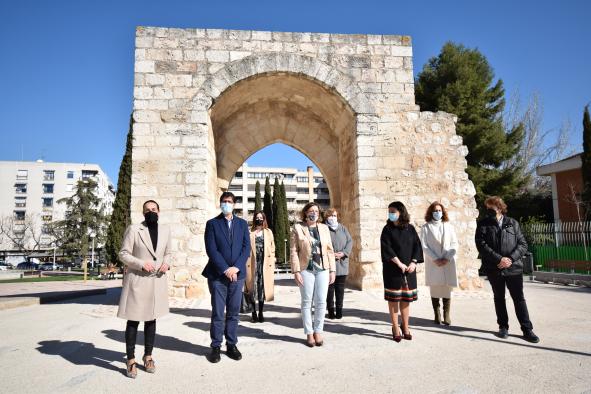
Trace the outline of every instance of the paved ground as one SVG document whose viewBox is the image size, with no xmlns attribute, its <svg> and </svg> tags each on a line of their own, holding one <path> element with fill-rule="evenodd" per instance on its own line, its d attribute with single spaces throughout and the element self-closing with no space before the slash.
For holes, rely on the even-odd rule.
<svg viewBox="0 0 591 394">
<path fill-rule="evenodd" d="M 526 293 L 536 333 L 542 338 L 541 344 L 533 345 L 522 340 L 512 311 L 510 324 L 512 336 L 506 341 L 492 335 L 496 327 L 493 303 L 490 292 L 462 293 L 453 300 L 453 325 L 448 328 L 432 325 L 430 301 L 424 288 L 419 291 L 420 300 L 411 306 L 413 340 L 396 343 L 391 340 L 386 307 L 380 293 L 348 291 L 346 295 L 346 317 L 340 322 L 327 321 L 324 347 L 309 349 L 303 343 L 297 288 L 283 280 L 276 288 L 276 301 L 268 305 L 267 322 L 260 324 L 248 323 L 245 315 L 239 331 L 243 361 L 237 362 L 223 356 L 220 364 L 212 365 L 204 358 L 209 346 L 208 327 L 209 301 L 172 301 L 172 313 L 158 321 L 155 357 L 158 369 L 154 376 L 140 371 L 135 381 L 124 377 L 124 321 L 115 318 L 119 289 L 110 289 L 106 295 L 89 297 L 57 303 L 0 311 L 0 393 L 109 392 L 141 393 L 172 392 L 342 393 L 381 392 L 591 392 L 591 293 L 590 289 L 527 283 Z M 143 348 L 138 345 L 137 354 L 141 356 Z"/>
<path fill-rule="evenodd" d="M 122 280 L 117 279 L 115 280 L 110 280 L 66 281 L 34 282 L 8 283 L 0 283 L 0 310 L 29 305 L 36 305 L 94 295 L 105 295 L 107 289 L 115 288 L 121 286 Z"/>
</svg>

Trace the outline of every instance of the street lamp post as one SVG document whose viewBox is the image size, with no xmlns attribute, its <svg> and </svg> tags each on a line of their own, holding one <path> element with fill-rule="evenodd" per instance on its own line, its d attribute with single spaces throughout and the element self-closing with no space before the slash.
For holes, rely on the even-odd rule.
<svg viewBox="0 0 591 394">
<path fill-rule="evenodd" d="M 53 269 L 55 272 L 56 268 L 56 247 L 54 243 L 53 250 Z"/>
<path fill-rule="evenodd" d="M 93 232 L 90 236 L 92 240 L 91 258 L 91 265 L 93 271 L 94 269 L 94 247 L 95 235 Z"/>
</svg>

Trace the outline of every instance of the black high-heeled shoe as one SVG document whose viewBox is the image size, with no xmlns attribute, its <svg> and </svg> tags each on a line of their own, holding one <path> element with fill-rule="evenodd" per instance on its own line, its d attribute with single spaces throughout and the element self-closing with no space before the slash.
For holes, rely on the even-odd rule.
<svg viewBox="0 0 591 394">
<path fill-rule="evenodd" d="M 395 331 L 395 327 L 392 327 L 392 332 L 393 340 L 398 343 L 401 342 L 402 338 L 402 332 L 400 331 L 399 330 L 397 334 Z"/>
</svg>

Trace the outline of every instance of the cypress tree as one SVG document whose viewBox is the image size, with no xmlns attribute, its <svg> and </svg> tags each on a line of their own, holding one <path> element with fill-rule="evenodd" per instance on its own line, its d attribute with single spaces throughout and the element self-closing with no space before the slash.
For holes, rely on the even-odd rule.
<svg viewBox="0 0 591 394">
<path fill-rule="evenodd" d="M 283 240 L 287 240 L 287 244 L 285 246 L 285 241 L 283 241 L 284 245 L 286 248 L 286 254 L 289 255 L 290 247 L 290 232 L 289 213 L 288 209 L 287 204 L 286 192 L 284 183 L 282 181 L 280 188 L 281 188 L 282 204 L 283 231 Z"/>
<path fill-rule="evenodd" d="M 262 207 L 261 195 L 260 190 L 260 182 L 257 180 L 255 187 L 255 206 L 254 211 L 257 212 L 261 211 Z"/>
<path fill-rule="evenodd" d="M 278 210 L 278 204 L 280 197 L 280 191 L 279 182 L 277 177 L 276 176 L 274 182 L 273 187 L 272 208 L 273 222 L 273 226 L 272 228 L 275 236 L 276 230 L 276 228 L 281 219 L 278 215 L 277 208 Z"/>
<path fill-rule="evenodd" d="M 110 222 L 107 234 L 107 239 L 105 247 L 107 261 L 115 264 L 119 263 L 118 254 L 120 250 L 123 236 L 125 230 L 130 223 L 131 185 L 132 163 L 133 127 L 134 122 L 133 117 L 130 117 L 129 128 L 127 135 L 126 148 L 120 166 L 117 187 L 117 192 L 113 206 L 113 211 L 111 215 Z"/>
<path fill-rule="evenodd" d="M 502 115 L 505 103 L 503 83 L 500 79 L 493 85 L 494 73 L 486 58 L 476 49 L 469 49 L 461 45 L 448 42 L 443 47 L 439 56 L 430 59 L 419 74 L 416 81 L 416 101 L 423 111 L 444 111 L 458 115 L 457 134 L 463 137 L 463 141 L 470 151 L 466 157 L 468 165 L 467 172 L 475 187 L 477 194 L 476 199 L 480 206 L 487 195 L 500 195 L 506 198 L 514 196 L 523 188 L 527 181 L 522 168 L 518 165 L 512 166 L 508 164 L 517 154 L 523 141 L 524 133 L 523 124 L 519 125 L 510 130 L 505 130 Z"/>
<path fill-rule="evenodd" d="M 268 175 L 265 181 L 265 185 L 263 201 L 263 210 L 265 214 L 267 221 L 268 227 L 273 230 L 273 216 L 272 201 L 271 188 Z"/>
<path fill-rule="evenodd" d="M 583 188 L 582 198 L 586 209 L 586 216 L 591 219 L 591 120 L 589 112 L 589 106 L 587 105 L 584 110 L 583 123 L 583 143 L 582 164 Z"/>
</svg>

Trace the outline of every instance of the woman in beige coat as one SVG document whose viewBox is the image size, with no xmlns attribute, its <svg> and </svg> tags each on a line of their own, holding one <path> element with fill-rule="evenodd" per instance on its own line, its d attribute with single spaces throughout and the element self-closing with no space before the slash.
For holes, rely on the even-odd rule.
<svg viewBox="0 0 591 394">
<path fill-rule="evenodd" d="M 447 212 L 444 206 L 438 202 L 433 202 L 426 211 L 425 218 L 426 222 L 421 231 L 421 238 L 425 261 L 425 283 L 430 289 L 433 308 L 435 316 L 434 321 L 437 325 L 441 323 L 439 299 L 443 299 L 444 316 L 443 323 L 447 325 L 451 324 L 450 311 L 451 295 L 452 289 L 458 285 L 455 257 L 458 249 L 458 242 L 454 227 L 450 224 Z"/>
<path fill-rule="evenodd" d="M 275 246 L 273 234 L 268 227 L 265 214 L 262 212 L 255 212 L 252 226 L 250 234 L 251 254 L 246 263 L 246 272 L 245 291 L 248 295 L 249 300 L 252 305 L 252 322 L 264 322 L 263 310 L 265 301 L 273 301 L 274 295 Z M 258 300 L 258 317 L 256 311 L 255 304 Z"/>
<path fill-rule="evenodd" d="M 131 225 L 126 229 L 119 257 L 127 268 L 123 281 L 123 286 L 117 316 L 127 320 L 126 332 L 127 372 L 128 377 L 135 378 L 137 374 L 135 358 L 135 346 L 139 321 L 144 321 L 144 330 L 145 344 L 143 360 L 145 370 L 150 373 L 155 373 L 155 364 L 152 358 L 156 327 L 156 319 L 168 313 L 169 309 L 168 302 L 167 275 L 171 258 L 170 233 L 169 227 L 158 224 L 159 206 L 154 200 L 144 202 L 143 209 L 145 221 L 138 225 Z"/>
<path fill-rule="evenodd" d="M 304 330 L 307 337 L 306 344 L 310 347 L 323 345 L 322 335 L 327 302 L 328 286 L 335 282 L 336 272 L 335 256 L 329 229 L 325 224 L 318 222 L 320 215 L 319 207 L 314 201 L 305 205 L 301 213 L 301 222 L 294 225 L 291 235 L 290 253 L 292 270 L 296 284 L 300 287 L 301 299 L 301 311 Z M 314 304 L 314 321 L 312 321 L 312 304 Z"/>
</svg>

